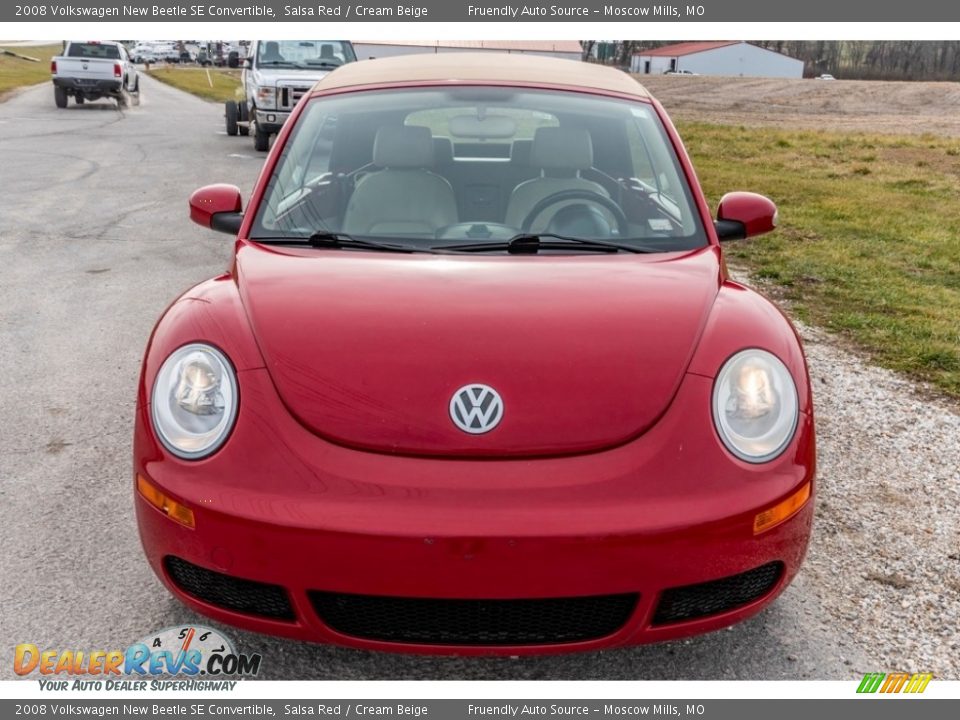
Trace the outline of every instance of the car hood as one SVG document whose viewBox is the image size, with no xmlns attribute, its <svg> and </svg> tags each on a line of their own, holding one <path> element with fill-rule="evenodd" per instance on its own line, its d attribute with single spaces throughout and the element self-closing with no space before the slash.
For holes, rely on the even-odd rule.
<svg viewBox="0 0 960 720">
<path fill-rule="evenodd" d="M 625 442 L 651 426 L 670 404 L 695 348 L 720 285 L 719 254 L 713 247 L 682 255 L 612 256 L 462 257 L 388 254 L 345 250 L 289 251 L 242 243 L 237 254 L 237 281 L 250 323 L 278 393 L 290 412 L 309 430 L 336 443 L 382 452 L 421 455 L 470 456 L 539 456 L 593 451 Z M 473 383 L 493 387 L 502 398 L 502 416 L 495 428 L 482 434 L 464 433 L 451 419 L 451 401 L 457 390 Z"/>
<path fill-rule="evenodd" d="M 307 85 L 311 86 L 330 73 L 332 69 L 303 69 L 281 68 L 271 68 L 269 69 L 257 69 L 256 80 L 257 85 L 275 85 L 279 83 L 286 84 Z"/>
</svg>

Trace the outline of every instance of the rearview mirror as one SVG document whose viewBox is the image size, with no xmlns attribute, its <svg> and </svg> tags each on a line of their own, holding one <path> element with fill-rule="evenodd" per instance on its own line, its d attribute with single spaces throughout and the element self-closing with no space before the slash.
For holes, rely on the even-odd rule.
<svg viewBox="0 0 960 720">
<path fill-rule="evenodd" d="M 517 124 L 512 118 L 505 116 L 490 115 L 482 118 L 471 115 L 460 115 L 449 118 L 449 132 L 456 138 L 498 139 L 511 138 L 516 134 Z"/>
<path fill-rule="evenodd" d="M 216 231 L 228 233 L 235 235 L 239 233 L 243 218 L 242 209 L 242 200 L 239 188 L 235 186 L 226 184 L 216 184 L 203 187 L 197 190 L 189 198 L 190 218 L 193 222 Z"/>
<path fill-rule="evenodd" d="M 776 228 L 778 211 L 775 204 L 763 195 L 747 192 L 732 192 L 723 196 L 718 207 L 715 226 L 719 240 L 723 241 L 749 238 L 769 232 Z"/>
</svg>

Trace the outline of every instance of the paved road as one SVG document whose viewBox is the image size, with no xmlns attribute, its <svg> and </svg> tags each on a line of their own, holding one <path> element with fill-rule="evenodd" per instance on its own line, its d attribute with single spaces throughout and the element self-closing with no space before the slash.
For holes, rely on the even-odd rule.
<svg viewBox="0 0 960 720">
<path fill-rule="evenodd" d="M 0 419 L 0 577 L 3 601 L 0 616 L 0 677 L 11 677 L 13 645 L 28 641 L 47 648 L 118 649 L 156 629 L 201 619 L 172 599 L 152 574 L 142 556 L 131 508 L 131 430 L 140 357 L 155 319 L 181 290 L 224 269 L 231 251 L 229 238 L 194 227 L 187 218 L 186 197 L 196 186 L 221 181 L 236 183 L 248 195 L 262 161 L 248 138 L 229 138 L 222 133 L 221 108 L 144 79 L 142 106 L 121 113 L 107 101 L 56 110 L 50 86 L 31 89 L 0 105 Z M 297 679 L 760 679 L 849 678 L 875 668 L 822 610 L 818 598 L 830 592 L 804 574 L 770 610 L 735 628 L 687 641 L 608 652 L 514 660 L 411 657 L 340 649 L 282 640 L 226 629 L 244 652 L 261 652 L 267 677 Z"/>
</svg>

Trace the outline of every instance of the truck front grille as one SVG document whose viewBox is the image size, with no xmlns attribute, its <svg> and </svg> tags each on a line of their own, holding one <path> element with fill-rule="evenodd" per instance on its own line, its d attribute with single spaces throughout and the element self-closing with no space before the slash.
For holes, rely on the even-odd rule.
<svg viewBox="0 0 960 720">
<path fill-rule="evenodd" d="M 285 110 L 292 110 L 303 96 L 307 94 L 310 90 L 310 86 L 280 86 L 278 89 L 278 109 Z"/>
</svg>

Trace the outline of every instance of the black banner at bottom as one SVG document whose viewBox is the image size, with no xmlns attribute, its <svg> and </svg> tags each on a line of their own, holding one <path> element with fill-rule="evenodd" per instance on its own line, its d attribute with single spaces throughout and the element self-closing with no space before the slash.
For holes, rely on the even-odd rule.
<svg viewBox="0 0 960 720">
<path fill-rule="evenodd" d="M 426 700 L 405 699 L 391 700 L 326 699 L 292 700 L 215 700 L 196 698 L 172 700 L 74 700 L 68 699 L 18 700 L 0 700 L 0 717 L 58 717 L 71 718 L 88 717 L 139 718 L 146 717 L 239 718 L 245 719 L 326 717 L 333 718 L 431 718 L 435 720 L 472 720 L 546 718 L 708 718 L 712 720 L 787 720 L 816 717 L 868 718 L 872 720 L 898 720 L 908 713 L 911 720 L 921 720 L 960 717 L 960 700 L 870 696 L 850 699 L 810 700 L 733 699 L 711 700 L 638 700 L 622 699 L 600 700 L 462 700 L 458 699 Z"/>
</svg>

